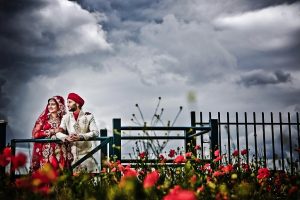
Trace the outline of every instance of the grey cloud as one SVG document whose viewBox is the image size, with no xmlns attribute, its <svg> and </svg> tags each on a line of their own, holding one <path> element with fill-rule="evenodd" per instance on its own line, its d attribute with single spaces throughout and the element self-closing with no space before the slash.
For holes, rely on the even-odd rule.
<svg viewBox="0 0 300 200">
<path fill-rule="evenodd" d="M 20 116 L 25 116 L 20 111 L 20 107 L 26 105 L 25 101 L 28 97 L 27 90 L 28 84 L 34 78 L 40 76 L 45 76 L 52 78 L 72 68 L 89 65 L 96 65 L 100 69 L 99 61 L 95 61 L 95 54 L 101 54 L 97 59 L 101 58 L 102 54 L 108 53 L 109 45 L 105 40 L 105 34 L 99 23 L 103 19 L 99 19 L 98 13 L 91 13 L 81 8 L 78 4 L 67 1 L 31 0 L 26 1 L 16 0 L 12 1 L 6 0 L 2 0 L 0 6 L 0 66 L 0 117 L 9 121 L 8 134 L 11 137 L 23 135 L 22 129 L 25 125 Z M 34 95 L 41 95 L 41 91 L 36 91 L 40 93 Z M 87 30 L 89 34 L 85 33 Z"/>
<path fill-rule="evenodd" d="M 292 78 L 290 73 L 286 73 L 282 71 L 277 71 L 270 73 L 266 71 L 262 70 L 254 70 L 241 75 L 241 77 L 240 81 L 237 82 L 240 84 L 242 84 L 246 86 L 247 87 L 258 85 L 276 84 L 283 83 L 291 82 Z"/>
<path fill-rule="evenodd" d="M 292 72 L 298 71 L 300 59 L 297 55 L 300 51 L 299 39 L 300 27 L 299 20 L 294 20 L 299 17 L 300 5 L 299 3 L 287 4 L 280 5 L 277 1 L 273 7 L 268 7 L 262 10 L 255 10 L 245 13 L 230 15 L 227 17 L 222 17 L 218 19 L 226 23 L 215 23 L 216 27 L 221 29 L 216 30 L 220 43 L 230 52 L 236 57 L 240 69 L 251 71 L 257 69 L 264 69 L 267 71 L 283 71 L 288 70 Z M 277 78 L 275 74 L 273 82 L 277 82 Z M 264 81 L 255 80 L 253 84 L 257 81 L 259 83 Z"/>
<path fill-rule="evenodd" d="M 59 89 L 63 93 L 74 89 L 85 92 L 97 110 L 99 118 L 103 121 L 108 120 L 111 124 L 111 118 L 129 111 L 128 104 L 137 102 L 148 105 L 152 98 L 165 95 L 173 101 L 167 105 L 182 103 L 182 99 L 186 92 L 192 88 L 199 94 L 199 107 L 207 111 L 214 110 L 254 110 L 281 108 L 298 102 L 299 91 L 292 81 L 293 88 L 288 88 L 289 84 L 277 84 L 290 82 L 292 73 L 299 70 L 298 57 L 297 34 L 293 32 L 295 46 L 264 52 L 236 45 L 242 43 L 244 38 L 250 38 L 251 34 L 237 33 L 232 30 L 227 32 L 223 29 L 216 29 L 212 22 L 216 17 L 232 15 L 283 3 L 288 1 L 263 1 L 251 1 L 231 0 L 226 3 L 219 1 L 175 1 L 171 0 L 157 1 L 136 0 L 128 1 L 115 0 L 107 1 L 82 0 L 77 2 L 85 9 L 91 13 L 100 13 L 100 23 L 107 34 L 108 41 L 113 44 L 113 50 L 109 52 L 97 51 L 72 55 L 58 53 L 53 42 L 61 36 L 59 31 L 53 31 L 63 18 L 59 18 L 53 21 L 54 25 L 36 33 L 36 26 L 40 24 L 40 19 L 28 17 L 28 10 L 38 11 L 48 5 L 50 1 L 43 1 L 41 5 L 36 5 L 34 0 L 29 8 L 21 0 L 21 9 L 12 4 L 13 12 L 1 13 L 1 20 L 11 22 L 4 25 L 4 32 L 0 36 L 1 54 L 0 95 L 0 105 L 5 105 L 5 110 L 1 109 L 1 114 L 9 117 L 12 122 L 18 122 L 14 125 L 19 130 L 8 128 L 20 138 L 24 130 L 20 130 L 26 122 L 19 116 L 26 116 L 30 110 L 32 115 L 37 115 L 39 111 L 38 105 L 43 104 L 41 95 L 53 95 L 57 90 L 50 88 L 60 80 L 62 85 Z M 256 78 L 248 72 L 240 83 L 244 85 L 267 84 L 276 91 L 263 91 L 258 87 L 241 87 L 227 80 L 234 76 L 239 76 L 238 71 L 250 71 L 261 68 L 271 71 L 266 76 Z M 81 24 L 76 21 L 69 24 L 68 28 L 77 27 Z M 259 105 L 250 99 L 259 94 Z M 80 80 L 73 81 L 77 73 L 85 77 Z M 23 128 L 29 131 L 31 124 Z M 23 101 L 16 100 L 19 96 L 23 97 Z M 255 33 L 260 36 L 265 30 Z M 23 108 L 17 108 L 21 101 Z M 50 81 L 41 84 L 37 81 Z M 267 101 L 277 99 L 271 104 Z M 86 66 L 94 68 L 86 70 Z M 9 106 L 4 102 L 12 102 Z M 273 34 L 278 30 L 272 29 Z M 66 32 L 70 29 L 61 29 Z M 66 46 L 70 45 L 69 39 Z M 72 44 L 78 40 L 74 39 Z"/>
</svg>

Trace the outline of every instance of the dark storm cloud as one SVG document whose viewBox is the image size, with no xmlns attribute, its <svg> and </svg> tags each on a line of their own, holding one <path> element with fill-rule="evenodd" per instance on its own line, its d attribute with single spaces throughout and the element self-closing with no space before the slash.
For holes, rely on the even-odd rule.
<svg viewBox="0 0 300 200">
<path fill-rule="evenodd" d="M 249 72 L 245 74 L 241 75 L 241 79 L 238 83 L 242 84 L 248 87 L 251 86 L 259 85 L 276 84 L 289 82 L 292 80 L 291 75 L 291 74 L 281 71 L 277 71 L 270 73 L 267 72 L 262 70 L 254 70 L 256 71 Z"/>
<path fill-rule="evenodd" d="M 50 68 L 49 65 L 59 65 L 63 62 L 73 61 L 77 59 L 80 61 L 79 57 L 83 54 L 104 50 L 109 48 L 109 44 L 105 42 L 105 34 L 99 25 L 95 16 L 84 10 L 78 4 L 65 1 L 34 0 L 26 1 L 18 0 L 14 1 L 5 0 L 1 2 L 0 13 L 0 25 L 1 29 L 0 34 L 0 60 L 1 78 L 8 81 L 4 82 L 8 84 L 13 80 L 15 87 L 20 82 L 25 82 L 32 77 L 41 74 L 53 75 L 63 70 L 58 67 Z"/>
<path fill-rule="evenodd" d="M 50 0 L 16 0 L 12 1 L 6 0 L 1 0 L 0 7 L 0 94 L 0 118 L 8 121 L 8 139 L 15 138 L 20 138 L 24 133 L 21 127 L 32 127 L 22 119 L 29 114 L 28 111 L 21 111 L 21 108 L 28 105 L 26 101 L 28 95 L 26 91 L 31 80 L 38 76 L 52 78 L 62 73 L 83 63 L 93 65 L 96 63 L 94 53 L 101 52 L 110 48 L 108 43 L 105 40 L 105 34 L 100 25 L 96 16 L 81 8 L 78 4 L 66 1 Z M 41 92 L 33 95 L 42 95 Z M 33 96 L 32 99 L 38 99 Z"/>
<path fill-rule="evenodd" d="M 130 0 L 126 1 L 120 0 L 103 1 L 103 0 L 98 1 L 92 0 L 78 0 L 75 2 L 77 2 L 81 5 L 86 9 L 91 11 L 96 10 L 102 12 L 104 12 L 109 15 L 110 13 L 112 14 L 116 14 L 116 16 L 120 17 L 121 21 L 132 20 L 136 20 L 141 21 L 145 20 L 145 15 L 143 12 L 144 9 L 148 9 L 156 5 L 161 1 L 157 0 L 153 1 L 145 0 Z"/>
<path fill-rule="evenodd" d="M 284 4 L 292 4 L 298 1 L 299 0 L 265 0 L 263 1 L 259 0 L 255 0 L 253 1 L 248 1 L 249 5 L 250 3 L 254 9 L 259 9 L 271 6 L 274 6 Z"/>
<path fill-rule="evenodd" d="M 0 105 L 7 105 L 8 101 L 7 100 L 13 97 L 9 94 L 16 92 L 21 84 L 27 81 L 32 77 L 43 73 L 52 74 L 52 70 L 42 65 L 50 61 L 47 57 L 37 57 L 34 52 L 26 51 L 26 47 L 31 46 L 41 46 L 44 39 L 38 40 L 34 36 L 35 29 L 32 27 L 36 19 L 23 18 L 33 11 L 38 9 L 47 5 L 47 2 L 43 1 L 29 0 L 25 2 L 21 0 L 13 0 L 15 1 L 3 0 L 0 5 L 0 47 L 1 45 L 0 52 L 1 56 L 0 59 L 0 69 L 1 73 L 0 77 L 1 81 L 1 94 Z M 9 91 L 4 92 L 4 87 L 9 87 Z M 1 114 L 5 111 L 1 108 Z"/>
<path fill-rule="evenodd" d="M 260 102 L 274 98 L 274 94 L 266 93 L 258 87 L 239 87 L 237 93 L 235 82 L 238 72 L 249 71 L 244 74 L 240 80 L 240 85 L 251 86 L 267 84 L 273 88 L 290 85 L 294 71 L 298 71 L 298 54 L 297 37 L 293 42 L 296 46 L 273 48 L 264 51 L 255 49 L 257 44 L 248 43 L 240 47 L 236 45 L 253 36 L 261 35 L 265 37 L 266 29 L 258 30 L 255 26 L 244 32 L 239 32 L 233 29 L 227 33 L 219 28 L 220 36 L 211 24 L 213 20 L 218 17 L 240 14 L 286 3 L 292 3 L 292 1 L 257 1 L 230 0 L 225 4 L 221 1 L 197 1 L 165 0 L 161 1 L 135 0 L 126 1 L 120 0 L 79 0 L 74 2 L 51 0 L 7 1 L 5 8 L 1 10 L 0 55 L 0 116 L 8 116 L 16 121 L 20 121 L 19 127 L 29 130 L 32 124 L 24 126 L 25 122 L 21 119 L 34 109 L 38 113 L 37 103 L 43 99 L 36 100 L 35 95 L 53 95 L 50 87 L 63 85 L 62 94 L 69 89 L 68 83 L 72 83 L 72 79 L 79 73 L 85 76 L 77 83 L 76 88 L 89 94 L 89 98 L 94 100 L 97 108 L 99 103 L 107 104 L 112 98 L 124 101 L 101 107 L 100 116 L 110 116 L 123 112 L 128 102 L 140 96 L 150 99 L 157 91 L 167 95 L 174 96 L 174 102 L 178 102 L 178 91 L 183 95 L 191 87 L 199 88 L 199 96 L 203 97 L 200 103 L 208 109 L 212 108 L 219 109 L 243 110 L 247 105 L 250 110 L 258 109 L 256 105 L 252 106 L 247 97 L 252 96 L 262 91 Z M 114 47 L 112 52 L 105 54 L 94 45 L 97 38 L 106 38 L 102 36 L 90 34 L 95 26 L 89 26 L 92 24 L 104 25 L 102 29 L 108 32 L 107 37 Z M 284 93 L 283 89 L 277 90 L 278 104 L 274 103 L 272 109 L 284 101 L 284 106 L 288 106 L 298 101 L 294 93 L 299 91 L 288 90 Z M 76 10 L 65 10 L 64 6 L 56 7 L 63 2 Z M 279 29 L 277 25 L 268 29 L 272 33 L 277 33 Z M 91 14 L 99 14 L 100 21 L 92 19 Z M 109 72 L 103 75 L 100 70 L 106 67 Z M 18 96 L 24 98 L 24 102 L 15 100 Z M 253 69 L 266 69 L 260 74 Z M 262 108 L 270 109 L 269 102 L 266 106 L 262 104 Z M 21 104 L 30 109 L 16 107 Z M 222 36 L 230 45 L 220 40 Z M 92 35 L 92 39 L 80 37 Z M 50 14 L 50 18 L 44 18 L 46 13 Z M 101 109 L 107 109 L 105 115 Z M 273 38 L 271 33 L 267 38 Z M 217 99 L 218 94 L 223 97 Z M 238 99 L 233 100 L 235 94 Z M 120 109 L 113 106 L 120 105 Z M 223 105 L 217 108 L 214 105 Z"/>
</svg>

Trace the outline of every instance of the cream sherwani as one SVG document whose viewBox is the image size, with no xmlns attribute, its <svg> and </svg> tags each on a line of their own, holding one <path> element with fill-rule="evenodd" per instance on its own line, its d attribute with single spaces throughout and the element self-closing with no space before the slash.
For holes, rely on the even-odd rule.
<svg viewBox="0 0 300 200">
<path fill-rule="evenodd" d="M 76 133 L 82 136 L 86 140 L 99 136 L 99 131 L 96 125 L 94 117 L 92 114 L 80 111 L 77 121 L 76 121 L 72 112 L 70 112 L 63 116 L 60 126 L 60 128 L 64 129 L 65 133 L 60 132 L 56 133 L 57 138 L 63 141 L 69 136 L 67 134 Z M 71 147 L 74 158 L 73 164 L 88 153 L 88 152 L 92 150 L 94 142 L 92 141 L 78 141 L 72 143 L 72 147 Z M 95 157 L 90 157 L 78 166 L 74 171 L 78 172 L 79 171 L 95 172 L 99 171 Z"/>
</svg>

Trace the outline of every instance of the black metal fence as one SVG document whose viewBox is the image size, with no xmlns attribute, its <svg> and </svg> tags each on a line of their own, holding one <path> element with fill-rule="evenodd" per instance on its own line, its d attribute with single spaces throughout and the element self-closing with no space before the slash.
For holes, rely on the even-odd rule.
<svg viewBox="0 0 300 200">
<path fill-rule="evenodd" d="M 113 139 L 112 137 L 107 137 L 107 130 L 105 129 L 101 129 L 100 132 L 100 137 L 95 137 L 97 138 L 90 139 L 90 141 L 101 141 L 100 145 L 97 146 L 88 153 L 85 156 L 73 163 L 70 169 L 71 170 L 73 170 L 75 168 L 98 151 L 102 149 L 101 153 L 105 156 L 107 155 L 107 145 L 112 143 Z M 58 139 L 12 139 L 11 142 L 11 154 L 14 155 L 16 154 L 16 147 L 18 143 L 33 143 L 37 142 L 42 143 L 62 143 L 62 141 Z M 16 174 L 13 166 L 12 163 L 11 164 L 10 169 L 11 167 L 10 173 L 11 179 L 14 180 L 16 176 Z"/>
<path fill-rule="evenodd" d="M 187 148 L 189 142 L 191 146 L 196 146 L 196 137 L 200 135 L 202 136 L 206 133 L 210 132 L 210 147 L 215 148 L 218 144 L 218 123 L 216 119 L 210 119 L 206 125 L 197 126 L 193 124 L 187 127 L 161 126 L 160 127 L 154 126 L 121 126 L 121 119 L 113 119 L 113 142 L 110 146 L 110 151 L 116 158 L 122 162 L 131 162 L 137 160 L 131 159 L 122 159 L 121 155 L 122 149 L 122 140 L 131 140 L 135 141 L 140 140 L 184 140 L 185 151 Z M 183 132 L 183 136 L 159 135 L 150 135 L 146 133 L 149 131 L 179 131 Z M 122 135 L 122 131 L 142 131 L 142 136 L 126 136 Z"/>
<path fill-rule="evenodd" d="M 300 144 L 299 121 L 299 116 L 298 112 L 292 115 L 288 113 L 284 115 L 281 112 L 276 115 L 263 113 L 258 114 L 254 112 L 250 114 L 244 112 L 241 117 L 238 112 L 231 116 L 228 111 L 225 116 L 219 112 L 213 117 L 210 111 L 206 117 L 201 111 L 197 116 L 194 110 L 191 114 L 191 122 L 190 126 L 184 127 L 160 127 L 138 126 L 121 126 L 121 119 L 113 119 L 113 130 L 112 137 L 107 137 L 107 130 L 101 130 L 101 137 L 95 139 L 103 142 L 86 156 L 87 157 L 101 149 L 103 154 L 109 156 L 113 156 L 122 162 L 129 162 L 125 159 L 122 159 L 121 155 L 122 149 L 122 140 L 183 140 L 186 148 L 188 143 L 193 145 L 200 144 L 201 148 L 200 157 L 204 159 L 207 156 L 212 159 L 213 150 L 220 149 L 222 154 L 226 154 L 225 158 L 227 162 L 232 163 L 232 154 L 235 149 L 239 152 L 243 149 L 247 149 L 246 160 L 247 163 L 253 162 L 276 170 L 284 170 L 293 173 L 299 169 L 300 152 L 299 151 Z M 122 131 L 179 131 L 184 132 L 182 136 L 157 135 L 155 136 L 146 135 L 138 136 L 126 136 L 122 135 Z M 1 151 L 5 145 L 5 132 L 6 122 L 3 122 L 0 129 Z M 15 152 L 16 143 L 25 142 L 41 142 L 33 139 L 15 139 L 11 141 L 13 152 Z M 86 158 L 85 157 L 73 165 L 75 167 Z M 240 154 L 237 160 L 240 163 Z M 49 140 L 52 142 L 61 142 L 59 141 Z M 107 143 L 109 146 L 109 154 L 107 148 Z M 205 145 L 209 146 L 205 149 Z"/>
<path fill-rule="evenodd" d="M 299 149 L 300 145 L 299 122 L 299 116 L 298 111 L 292 115 L 289 112 L 285 114 L 279 112 L 277 116 L 272 113 L 266 114 L 262 112 L 258 114 L 254 112 L 250 114 L 245 112 L 240 115 L 237 112 L 233 115 L 228 112 L 223 116 L 219 111 L 216 117 L 218 121 L 219 132 L 218 133 L 218 146 L 222 153 L 226 153 L 227 162 L 231 163 L 233 158 L 232 154 L 234 150 L 242 151 L 240 149 L 247 149 L 249 153 L 245 156 L 248 164 L 250 160 L 256 164 L 261 164 L 265 167 L 271 168 L 274 170 L 283 170 L 291 172 L 293 174 L 299 167 L 300 154 Z M 191 118 L 192 124 L 199 125 L 203 125 L 208 124 L 208 122 L 212 117 L 212 113 L 210 112 L 204 117 L 201 111 L 197 117 L 195 112 L 191 112 Z M 205 143 L 203 136 L 200 136 L 200 143 L 202 147 Z M 240 161 L 240 154 L 238 157 L 238 161 Z M 202 150 L 202 157 L 203 155 L 203 148 Z"/>
</svg>

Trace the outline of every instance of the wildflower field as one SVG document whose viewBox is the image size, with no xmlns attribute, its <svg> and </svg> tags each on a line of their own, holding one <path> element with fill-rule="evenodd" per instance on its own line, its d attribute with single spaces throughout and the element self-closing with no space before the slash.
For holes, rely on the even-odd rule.
<svg viewBox="0 0 300 200">
<path fill-rule="evenodd" d="M 155 162 L 149 163 L 148 160 L 147 152 L 139 152 L 138 157 L 139 163 L 123 165 L 119 161 L 111 159 L 110 161 L 105 162 L 101 172 L 97 174 L 91 174 L 82 172 L 77 174 L 66 171 L 55 171 L 51 166 L 46 164 L 42 169 L 28 175 L 12 180 L 8 174 L 1 175 L 0 192 L 0 199 L 104 199 L 114 200 L 117 199 L 150 199 L 179 200 L 214 199 L 220 200 L 223 199 L 300 199 L 300 179 L 299 172 L 293 175 L 283 171 L 273 171 L 260 165 L 256 165 L 252 162 L 248 164 L 246 162 L 246 156 L 248 152 L 245 148 L 242 152 L 233 151 L 233 162 L 230 164 L 225 161 L 224 154 L 221 155 L 218 149 L 213 154 L 214 160 L 200 160 L 192 151 L 182 154 L 172 149 L 166 155 L 160 155 Z M 3 167 L 11 163 L 15 171 L 25 166 L 27 157 L 21 153 L 12 157 L 10 148 L 6 147 L 0 156 L 0 165 Z M 193 150 L 200 149 L 197 145 Z"/>
</svg>

